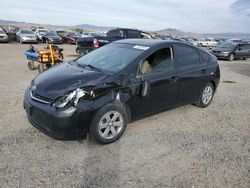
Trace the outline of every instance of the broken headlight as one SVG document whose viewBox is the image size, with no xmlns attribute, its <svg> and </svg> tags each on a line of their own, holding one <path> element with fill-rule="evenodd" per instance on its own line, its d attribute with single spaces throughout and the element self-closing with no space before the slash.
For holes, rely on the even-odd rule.
<svg viewBox="0 0 250 188">
<path fill-rule="evenodd" d="M 53 107 L 54 106 L 58 108 L 64 108 L 68 103 L 73 102 L 73 105 L 76 106 L 77 106 L 78 103 L 80 98 L 86 95 L 87 92 L 79 88 L 71 92 L 67 95 L 60 97 L 53 103 Z"/>
</svg>

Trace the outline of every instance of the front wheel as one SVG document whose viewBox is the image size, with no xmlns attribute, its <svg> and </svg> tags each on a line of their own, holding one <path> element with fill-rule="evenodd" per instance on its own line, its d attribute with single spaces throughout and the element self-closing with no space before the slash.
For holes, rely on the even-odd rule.
<svg viewBox="0 0 250 188">
<path fill-rule="evenodd" d="M 233 61 L 235 58 L 234 54 L 232 53 L 231 53 L 228 58 L 229 61 Z"/>
<path fill-rule="evenodd" d="M 35 68 L 35 66 L 34 61 L 29 61 L 28 64 L 28 69 L 30 70 L 34 70 Z"/>
<path fill-rule="evenodd" d="M 127 122 L 124 108 L 122 105 L 116 104 L 111 104 L 104 107 L 98 111 L 93 120 L 90 129 L 90 135 L 92 139 L 101 144 L 108 144 L 114 142 L 120 138 L 124 132 L 126 128 Z"/>
<path fill-rule="evenodd" d="M 211 102 L 213 98 L 214 92 L 214 87 L 212 83 L 211 82 L 207 84 L 203 89 L 200 95 L 199 99 L 195 104 L 196 106 L 204 108 L 208 106 Z"/>
</svg>

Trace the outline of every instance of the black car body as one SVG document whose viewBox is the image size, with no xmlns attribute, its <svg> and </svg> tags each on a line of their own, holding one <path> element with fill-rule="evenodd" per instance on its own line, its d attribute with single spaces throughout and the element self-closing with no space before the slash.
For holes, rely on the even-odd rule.
<svg viewBox="0 0 250 188">
<path fill-rule="evenodd" d="M 145 38 L 152 39 L 153 37 L 148 33 L 140 31 L 141 30 L 122 28 L 116 28 L 118 29 L 113 29 L 108 32 L 107 35 L 108 36 L 103 36 L 99 35 L 99 36 L 86 37 L 78 38 L 77 43 L 76 53 L 83 55 L 95 49 L 110 43 L 111 42 L 124 39 L 141 38 Z"/>
<path fill-rule="evenodd" d="M 62 44 L 62 39 L 59 35 L 58 36 L 56 32 L 50 31 L 48 32 L 46 32 L 42 37 L 43 42 L 55 44 Z"/>
<path fill-rule="evenodd" d="M 218 59 L 226 59 L 231 61 L 235 59 L 239 59 L 242 58 L 247 59 L 245 58 L 250 58 L 250 44 L 244 43 L 237 43 L 226 42 L 222 43 L 215 48 L 212 49 L 211 53 L 215 55 Z"/>
<path fill-rule="evenodd" d="M 100 143 L 109 143 L 118 139 L 125 129 L 126 123 L 167 109 L 186 104 L 195 103 L 199 106 L 206 107 L 211 102 L 214 92 L 218 86 L 220 78 L 220 72 L 216 57 L 204 51 L 193 46 L 175 41 L 153 40 L 141 40 L 131 39 L 125 40 L 117 41 L 96 50 L 74 61 L 65 63 L 59 66 L 52 68 L 37 76 L 32 82 L 25 92 L 24 105 L 29 121 L 40 130 L 53 137 L 59 139 L 73 139 L 78 138 L 88 132 Z M 114 117 L 118 117 L 119 125 L 124 125 L 117 136 L 111 138 L 110 133 L 105 132 L 110 139 L 102 139 L 100 136 L 105 133 L 99 131 L 99 137 L 96 128 L 98 122 L 110 126 Z M 103 123 L 98 119 L 107 112 Z M 107 115 L 109 112 L 114 114 Z M 114 124 L 118 123 L 116 119 Z M 114 131 L 112 127 L 108 127 Z"/>
</svg>

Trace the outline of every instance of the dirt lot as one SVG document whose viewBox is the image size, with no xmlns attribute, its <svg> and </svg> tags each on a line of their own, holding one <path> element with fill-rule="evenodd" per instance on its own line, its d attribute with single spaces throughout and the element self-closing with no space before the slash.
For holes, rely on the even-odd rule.
<svg viewBox="0 0 250 188">
<path fill-rule="evenodd" d="M 130 124 L 121 139 L 115 143 L 106 146 L 94 144 L 88 139 L 82 143 L 77 141 L 58 141 L 48 137 L 31 126 L 22 107 L 22 103 L 24 91 L 33 77 L 37 74 L 37 70 L 31 71 L 27 69 L 27 61 L 23 53 L 29 45 L 11 44 L 0 44 L 0 161 L 0 187 L 117 187 L 234 187 L 250 187 L 250 60 L 246 61 L 242 60 L 232 62 L 220 61 L 222 78 L 214 100 L 208 108 L 202 109 L 189 105 L 168 111 Z M 61 45 L 65 50 L 66 59 L 73 59 L 75 45 Z M 35 45 L 40 48 L 45 45 Z M 226 83 L 230 80 L 234 83 Z"/>
</svg>

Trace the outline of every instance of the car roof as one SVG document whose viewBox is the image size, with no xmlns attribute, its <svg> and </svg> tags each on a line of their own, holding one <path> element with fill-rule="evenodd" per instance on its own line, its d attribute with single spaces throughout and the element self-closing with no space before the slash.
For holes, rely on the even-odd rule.
<svg viewBox="0 0 250 188">
<path fill-rule="evenodd" d="M 155 39 L 125 39 L 123 40 L 116 41 L 113 43 L 129 44 L 137 45 L 141 45 L 151 47 L 155 47 L 160 46 L 166 44 L 187 44 L 185 43 L 172 40 L 163 40 L 159 39 L 161 40 Z"/>
</svg>

